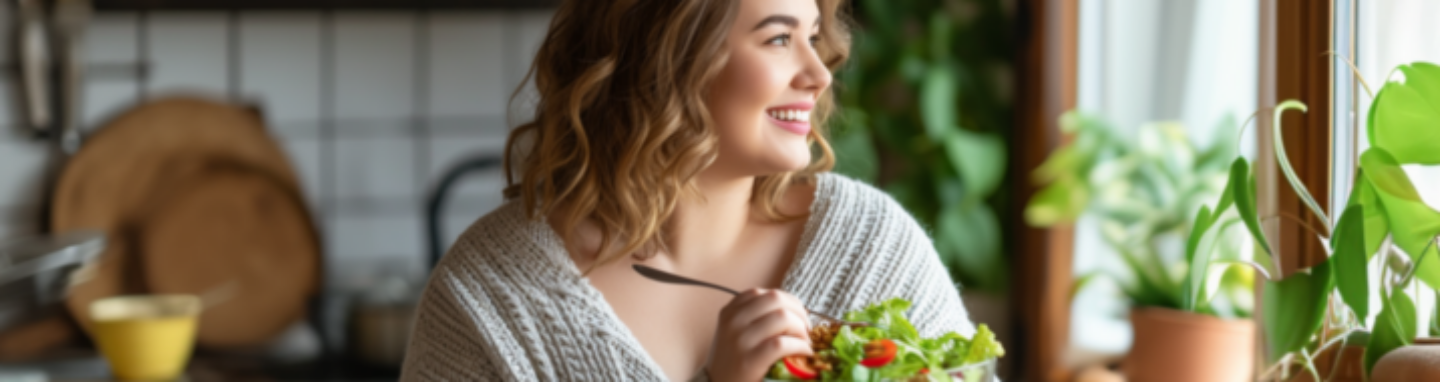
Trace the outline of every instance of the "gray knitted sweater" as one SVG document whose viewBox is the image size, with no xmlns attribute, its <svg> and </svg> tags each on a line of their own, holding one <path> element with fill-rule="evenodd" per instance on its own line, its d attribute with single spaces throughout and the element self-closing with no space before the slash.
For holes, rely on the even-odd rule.
<svg viewBox="0 0 1440 382">
<path fill-rule="evenodd" d="M 402 374 L 402 381 L 445 381 L 468 380 L 499 381 L 664 381 L 665 375 L 598 291 L 582 278 L 559 236 L 543 221 L 530 220 L 519 202 L 508 202 L 474 223 L 457 241 L 435 269 L 421 299 Z M 952 330 L 968 336 L 975 332 L 955 287 L 950 280 L 926 234 L 898 203 L 879 190 L 836 174 L 820 174 L 816 192 L 795 259 L 781 285 L 812 309 L 836 315 L 896 296 L 912 301 L 908 316 L 923 336 L 936 336 Z"/>
</svg>

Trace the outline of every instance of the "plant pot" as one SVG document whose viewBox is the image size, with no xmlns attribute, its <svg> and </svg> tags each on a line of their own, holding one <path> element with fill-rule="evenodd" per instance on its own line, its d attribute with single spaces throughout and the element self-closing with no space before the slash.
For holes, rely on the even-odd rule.
<svg viewBox="0 0 1440 382">
<path fill-rule="evenodd" d="M 1253 320 L 1227 320 L 1209 316 L 1162 308 L 1139 308 L 1131 311 L 1131 319 L 1134 330 L 1133 346 L 1121 366 L 1128 382 L 1211 382 L 1250 381 L 1253 377 L 1256 329 Z"/>
<path fill-rule="evenodd" d="M 1375 364 L 1371 381 L 1376 382 L 1425 381 L 1440 381 L 1440 339 L 1434 338 L 1421 338 L 1415 344 L 1399 348 L 1385 355 Z"/>
</svg>

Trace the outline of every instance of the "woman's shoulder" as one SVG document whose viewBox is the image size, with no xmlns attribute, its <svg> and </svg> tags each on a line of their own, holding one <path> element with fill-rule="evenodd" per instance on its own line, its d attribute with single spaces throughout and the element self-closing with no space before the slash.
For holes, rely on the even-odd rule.
<svg viewBox="0 0 1440 382">
<path fill-rule="evenodd" d="M 437 270 L 444 270 L 452 273 L 480 268 L 487 268 L 502 272 L 518 271 L 528 275 L 539 274 L 552 274 L 566 271 L 566 265 L 573 269 L 573 264 L 560 263 L 560 257 L 566 257 L 563 244 L 559 243 L 546 223 L 535 219 L 525 211 L 523 203 L 518 201 L 507 201 L 474 222 L 462 233 L 450 247 L 437 265 Z"/>
<path fill-rule="evenodd" d="M 838 173 L 826 172 L 817 175 L 817 186 L 815 202 L 811 209 L 812 213 L 821 216 L 829 222 L 850 225 L 892 225 L 909 233 L 925 233 L 918 223 L 902 205 L 887 193 L 865 182 Z"/>
</svg>

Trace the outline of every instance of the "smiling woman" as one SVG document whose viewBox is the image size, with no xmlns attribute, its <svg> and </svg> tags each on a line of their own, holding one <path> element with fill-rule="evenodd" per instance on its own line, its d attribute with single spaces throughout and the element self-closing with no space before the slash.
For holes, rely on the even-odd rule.
<svg viewBox="0 0 1440 382">
<path fill-rule="evenodd" d="M 507 145 L 507 203 L 477 221 L 438 264 L 423 296 L 403 373 L 403 380 L 759 380 L 781 357 L 811 354 L 808 310 L 833 315 L 896 297 L 914 303 L 907 314 L 921 336 L 976 332 L 926 233 L 894 200 L 872 187 L 828 172 L 835 161 L 824 136 L 824 119 L 831 110 L 831 75 L 845 60 L 850 46 L 841 0 L 570 0 L 561 5 L 530 71 L 540 98 L 532 120 L 514 130 Z M 655 283 L 631 270 L 639 264 L 745 291 L 734 297 L 709 290 Z"/>
</svg>

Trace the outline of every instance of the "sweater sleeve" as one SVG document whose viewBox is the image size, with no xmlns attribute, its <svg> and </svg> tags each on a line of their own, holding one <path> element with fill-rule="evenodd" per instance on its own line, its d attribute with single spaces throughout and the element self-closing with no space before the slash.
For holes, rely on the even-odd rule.
<svg viewBox="0 0 1440 382">
<path fill-rule="evenodd" d="M 903 296 L 912 303 L 908 316 L 922 336 L 930 337 L 953 331 L 968 337 L 973 335 L 976 330 L 961 299 L 957 285 L 952 281 L 931 240 L 915 220 L 901 207 L 896 203 L 891 205 L 889 214 L 904 220 L 902 236 L 895 255 L 903 259 L 900 263 L 908 265 L 899 274 L 907 276 L 901 279 L 910 284 L 901 288 Z"/>
<path fill-rule="evenodd" d="M 464 285 L 460 279 L 449 275 L 443 276 L 431 278 L 419 302 L 408 348 L 402 368 L 400 381 L 434 381 L 479 380 L 494 381 L 511 380 L 514 375 L 504 368 L 506 363 L 502 357 L 494 351 L 497 347 L 482 332 L 472 314 L 475 310 L 465 308 L 473 304 L 461 302 L 475 298 L 456 286 Z"/>
</svg>

